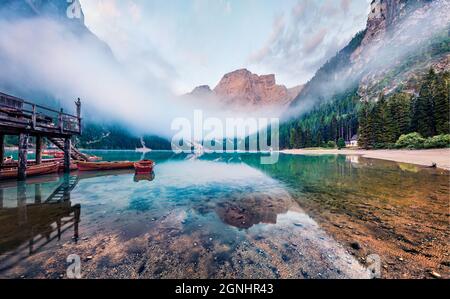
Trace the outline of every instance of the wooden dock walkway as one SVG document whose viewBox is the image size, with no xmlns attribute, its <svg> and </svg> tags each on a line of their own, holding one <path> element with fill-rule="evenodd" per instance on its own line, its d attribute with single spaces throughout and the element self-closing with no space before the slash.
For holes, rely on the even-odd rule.
<svg viewBox="0 0 450 299">
<path fill-rule="evenodd" d="M 15 135 L 19 136 L 18 148 L 19 152 L 18 175 L 19 180 L 26 179 L 27 158 L 29 141 L 30 136 L 36 137 L 36 164 L 42 164 L 42 154 L 43 138 L 47 139 L 64 152 L 64 166 L 65 172 L 70 172 L 70 159 L 85 161 L 89 158 L 77 150 L 71 143 L 72 136 L 81 135 L 82 131 L 81 104 L 80 98 L 75 102 L 76 108 L 76 115 L 65 113 L 63 109 L 56 110 L 23 100 L 19 98 L 0 92 L 0 169 L 4 160 L 4 140 L 5 135 Z"/>
</svg>

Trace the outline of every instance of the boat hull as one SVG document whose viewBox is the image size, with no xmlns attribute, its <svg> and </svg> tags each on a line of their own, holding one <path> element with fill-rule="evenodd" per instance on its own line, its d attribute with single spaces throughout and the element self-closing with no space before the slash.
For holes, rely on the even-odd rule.
<svg viewBox="0 0 450 299">
<path fill-rule="evenodd" d="M 53 174 L 58 172 L 59 167 L 59 163 L 46 163 L 44 164 L 29 166 L 26 171 L 26 175 L 29 177 L 41 175 Z M 10 169 L 5 169 L 0 171 L 0 178 L 1 180 L 8 179 L 17 179 L 18 177 L 18 168 L 12 168 Z"/>
<path fill-rule="evenodd" d="M 132 162 L 82 162 L 78 162 L 78 170 L 81 171 L 105 171 L 112 170 L 129 169 L 133 169 L 134 167 L 134 163 Z"/>
<path fill-rule="evenodd" d="M 70 166 L 70 171 L 74 171 L 78 170 L 78 167 L 77 163 L 71 163 Z M 60 163 L 59 168 L 59 172 L 63 172 L 64 170 L 64 163 Z"/>
<path fill-rule="evenodd" d="M 153 161 L 145 160 L 146 161 L 142 161 L 134 163 L 134 165 L 135 171 L 137 175 L 147 175 L 152 173 L 153 171 L 154 165 L 155 165 Z"/>
</svg>

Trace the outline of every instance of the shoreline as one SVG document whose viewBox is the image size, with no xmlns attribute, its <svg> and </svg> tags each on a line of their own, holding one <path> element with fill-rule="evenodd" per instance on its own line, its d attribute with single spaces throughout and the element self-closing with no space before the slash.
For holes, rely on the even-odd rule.
<svg viewBox="0 0 450 299">
<path fill-rule="evenodd" d="M 366 158 L 384 160 L 402 163 L 406 163 L 428 167 L 429 167 L 436 163 L 438 168 L 446 170 L 450 170 L 450 149 L 445 149 L 415 150 L 355 150 L 345 149 L 341 150 L 335 149 L 304 149 L 284 150 L 280 153 L 294 155 L 357 155 Z"/>
<path fill-rule="evenodd" d="M 364 158 L 376 159 L 417 165 L 426 167 L 430 167 L 434 164 L 436 164 L 438 168 L 450 171 L 450 148 L 446 148 L 444 149 L 414 150 L 372 150 L 350 149 L 344 149 L 340 150 L 336 149 L 303 149 L 281 150 L 279 153 L 291 155 L 353 155 L 360 156 Z M 135 152 L 135 150 L 116 150 L 94 149 L 80 149 L 84 151 L 98 152 L 105 151 L 122 151 Z M 10 151 L 16 151 L 18 147 L 5 147 L 5 150 Z M 170 152 L 170 150 L 154 150 L 151 152 Z M 30 150 L 34 150 L 31 147 Z"/>
</svg>

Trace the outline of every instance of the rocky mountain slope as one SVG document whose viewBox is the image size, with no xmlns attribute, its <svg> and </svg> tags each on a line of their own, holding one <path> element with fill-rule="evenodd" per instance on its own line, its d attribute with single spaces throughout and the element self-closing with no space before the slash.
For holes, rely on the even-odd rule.
<svg viewBox="0 0 450 299">
<path fill-rule="evenodd" d="M 108 45 L 101 40 L 86 27 L 82 8 L 78 0 L 0 0 L 0 22 L 19 24 L 37 19 L 35 24 L 43 24 L 38 21 L 43 20 L 57 23 L 61 35 L 66 34 L 72 38 L 78 38 L 81 43 L 89 44 L 89 50 L 97 51 L 107 64 L 122 68 Z M 134 149 L 141 146 L 140 138 L 129 132 L 124 125 L 111 122 L 107 124 L 99 124 L 98 115 L 90 109 L 84 108 L 83 112 L 84 122 L 84 134 L 74 140 L 77 146 L 89 149 L 93 148 L 106 149 Z M 74 106 L 71 101 L 61 101 L 54 95 L 53 90 L 41 89 L 39 84 L 33 84 L 28 81 L 18 80 L 13 76 L 4 76 L 0 75 L 0 91 L 28 99 L 36 103 L 57 109 L 68 102 L 67 111 L 73 111 Z M 146 145 L 154 149 L 170 149 L 170 144 L 167 140 L 154 136 L 145 136 Z M 0 64 L 3 68 L 2 60 L 8 59 L 0 49 Z M 75 46 L 71 51 L 78 51 Z M 43 65 L 48 61 L 42 61 Z M 70 58 L 70 53 L 66 54 Z M 28 43 L 32 44 L 31 39 Z M 87 107 L 86 103 L 83 107 Z"/>
<path fill-rule="evenodd" d="M 369 147 L 388 147 L 397 141 L 398 133 L 405 134 L 423 131 L 423 126 L 417 126 L 416 122 L 426 123 L 420 113 L 426 110 L 425 116 L 434 123 L 438 122 L 436 117 L 446 118 L 449 113 L 448 106 L 436 104 L 445 102 L 446 79 L 450 68 L 450 0 L 372 0 L 366 28 L 354 36 L 347 46 L 320 68 L 285 112 L 285 121 L 280 130 L 280 146 L 294 148 L 322 146 L 359 137 L 360 144 L 364 144 L 362 135 L 368 135 L 370 140 Z M 385 128 L 388 122 L 394 134 L 387 134 Z M 426 96 L 427 89 L 436 94 L 433 96 Z M 395 127 L 403 126 L 400 131 Z M 399 117 L 401 110 L 403 114 Z"/>
<path fill-rule="evenodd" d="M 225 75 L 213 90 L 208 86 L 200 86 L 194 89 L 188 96 L 194 98 L 202 100 L 213 100 L 229 108 L 244 109 L 263 108 L 261 107 L 276 106 L 280 107 L 288 105 L 300 92 L 303 86 L 299 86 L 289 89 L 282 85 L 276 84 L 275 75 L 260 75 L 254 74 L 246 69 L 240 69 Z"/>
<path fill-rule="evenodd" d="M 356 87 L 362 99 L 368 101 L 376 100 L 381 93 L 388 95 L 400 88 L 408 89 L 410 93 L 417 93 L 417 87 L 414 83 L 417 78 L 427 73 L 431 66 L 439 72 L 449 70 L 449 53 L 450 7 L 450 1 L 446 0 L 374 0 L 371 4 L 371 9 L 365 30 L 356 35 L 352 41 L 332 59 L 326 63 L 306 85 L 304 89 L 292 103 L 289 117 L 300 115 L 327 101 L 335 95 Z"/>
</svg>

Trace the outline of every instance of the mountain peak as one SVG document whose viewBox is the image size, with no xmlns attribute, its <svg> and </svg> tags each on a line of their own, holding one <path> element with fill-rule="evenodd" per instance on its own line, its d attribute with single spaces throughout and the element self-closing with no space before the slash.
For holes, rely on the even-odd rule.
<svg viewBox="0 0 450 299">
<path fill-rule="evenodd" d="M 296 97 L 301 90 L 303 86 L 298 86 L 291 89 L 286 88 L 284 85 L 277 85 L 275 76 L 274 74 L 262 75 L 258 75 L 253 73 L 247 69 L 244 68 L 225 74 L 216 87 L 212 91 L 208 85 L 198 86 L 188 95 L 192 96 L 211 99 L 209 98 L 214 97 L 220 102 L 233 107 L 240 108 L 244 107 L 251 108 L 258 108 L 266 106 L 284 106 L 291 102 L 292 99 Z"/>
</svg>

